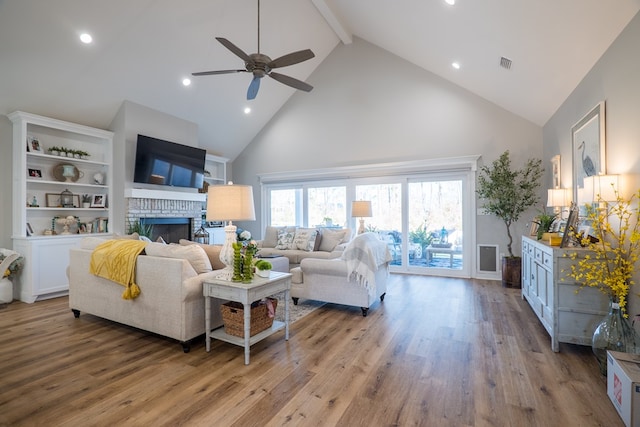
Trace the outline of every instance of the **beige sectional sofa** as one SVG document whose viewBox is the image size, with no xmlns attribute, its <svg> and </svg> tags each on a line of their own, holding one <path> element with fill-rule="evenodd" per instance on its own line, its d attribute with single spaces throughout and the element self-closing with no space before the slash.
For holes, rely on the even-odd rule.
<svg viewBox="0 0 640 427">
<path fill-rule="evenodd" d="M 277 227 L 276 227 L 266 226 L 264 238 L 258 241 L 258 256 L 286 256 L 289 260 L 290 268 L 298 267 L 302 260 L 309 258 L 314 259 L 328 259 L 339 258 L 347 243 L 352 239 L 352 229 L 343 228 L 336 229 L 328 228 Z"/>
<path fill-rule="evenodd" d="M 124 286 L 89 273 L 90 258 L 94 248 L 103 240 L 89 237 L 84 239 L 80 248 L 70 250 L 70 262 L 68 270 L 69 282 L 69 305 L 77 318 L 81 312 L 86 313 L 178 340 L 186 353 L 190 350 L 191 340 L 205 333 L 205 324 L 204 301 L 202 285 L 207 278 L 215 276 L 216 271 L 212 269 L 211 261 L 215 261 L 215 256 L 210 260 L 203 248 L 198 245 L 185 246 L 148 243 L 145 249 L 146 254 L 138 256 L 136 263 L 136 283 L 142 292 L 134 300 L 124 300 L 122 297 Z M 224 301 L 213 299 L 212 304 L 212 327 L 223 326 L 219 305 Z"/>
</svg>

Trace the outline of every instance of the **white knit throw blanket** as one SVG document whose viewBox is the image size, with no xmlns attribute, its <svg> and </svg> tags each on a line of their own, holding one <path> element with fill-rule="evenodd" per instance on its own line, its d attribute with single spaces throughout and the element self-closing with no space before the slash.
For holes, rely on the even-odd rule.
<svg viewBox="0 0 640 427">
<path fill-rule="evenodd" d="M 356 236 L 348 245 L 341 257 L 347 264 L 348 279 L 354 278 L 360 285 L 365 287 L 370 295 L 374 294 L 376 289 L 375 276 L 378 267 L 392 260 L 391 255 L 386 244 L 380 240 L 376 234 L 368 232 Z"/>
</svg>

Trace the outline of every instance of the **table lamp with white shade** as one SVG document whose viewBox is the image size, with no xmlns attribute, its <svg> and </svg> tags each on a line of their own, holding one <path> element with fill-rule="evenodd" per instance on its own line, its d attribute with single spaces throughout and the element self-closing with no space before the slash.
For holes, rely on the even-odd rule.
<svg viewBox="0 0 640 427">
<path fill-rule="evenodd" d="M 570 189 L 566 188 L 557 188 L 553 189 L 548 189 L 547 203 L 547 207 L 553 207 L 555 213 L 561 217 L 562 215 L 562 208 L 567 207 L 571 205 L 571 194 Z"/>
<path fill-rule="evenodd" d="M 358 230 L 358 234 L 361 234 L 365 232 L 364 219 L 366 217 L 372 217 L 372 210 L 371 201 L 356 200 L 352 202 L 351 217 L 359 217 L 360 224 Z"/>
<path fill-rule="evenodd" d="M 255 213 L 253 195 L 253 187 L 248 185 L 235 185 L 230 181 L 228 185 L 209 186 L 208 191 L 206 221 L 229 221 L 224 229 L 226 237 L 220 253 L 220 260 L 225 266 L 216 277 L 231 281 L 233 274 L 234 253 L 233 244 L 237 241 L 236 234 L 237 227 L 231 221 L 251 221 L 255 220 Z"/>
</svg>

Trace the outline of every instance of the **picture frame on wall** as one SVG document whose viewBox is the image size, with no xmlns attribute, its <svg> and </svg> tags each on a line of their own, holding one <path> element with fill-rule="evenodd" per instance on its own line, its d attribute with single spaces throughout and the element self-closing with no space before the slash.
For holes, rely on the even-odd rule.
<svg viewBox="0 0 640 427">
<path fill-rule="evenodd" d="M 573 200 L 578 201 L 578 190 L 584 187 L 584 177 L 593 176 L 606 173 L 605 142 L 605 104 L 602 100 L 571 128 L 572 152 L 573 186 Z"/>
<path fill-rule="evenodd" d="M 550 161 L 552 166 L 551 168 L 552 176 L 552 188 L 555 189 L 561 188 L 561 157 L 559 154 L 552 157 Z"/>
</svg>

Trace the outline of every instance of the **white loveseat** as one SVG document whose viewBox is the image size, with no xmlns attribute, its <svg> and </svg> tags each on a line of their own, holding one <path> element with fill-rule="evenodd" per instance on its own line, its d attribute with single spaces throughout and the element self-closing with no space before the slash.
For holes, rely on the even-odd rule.
<svg viewBox="0 0 640 427">
<path fill-rule="evenodd" d="M 217 274 L 207 259 L 209 266 L 203 265 L 202 253 L 207 258 L 205 252 L 200 248 L 184 249 L 184 246 L 149 243 L 146 250 L 163 256 L 139 255 L 136 261 L 136 281 L 141 291 L 140 295 L 132 300 L 121 299 L 125 288 L 121 285 L 89 273 L 89 267 L 93 244 L 82 244 L 86 248 L 70 249 L 69 278 L 69 305 L 75 316 L 79 317 L 81 312 L 86 313 L 178 340 L 186 353 L 190 350 L 191 340 L 205 333 L 205 324 L 204 301 L 202 284 L 204 280 Z M 212 304 L 212 328 L 223 326 L 219 306 L 223 301 L 213 299 Z M 208 270 L 199 274 L 193 264 L 193 253 L 201 257 L 195 265 L 199 271 Z M 152 247 L 155 251 L 149 251 L 150 245 L 162 245 Z"/>
<path fill-rule="evenodd" d="M 328 259 L 318 259 L 306 258 L 301 261 L 300 266 L 292 269 L 292 286 L 290 292 L 295 305 L 302 298 L 352 306 L 361 307 L 362 315 L 366 317 L 370 307 L 378 298 L 383 301 L 386 293 L 391 255 L 386 244 L 378 239 L 374 233 L 366 233 L 356 237 L 348 244 L 340 258 Z"/>
</svg>

